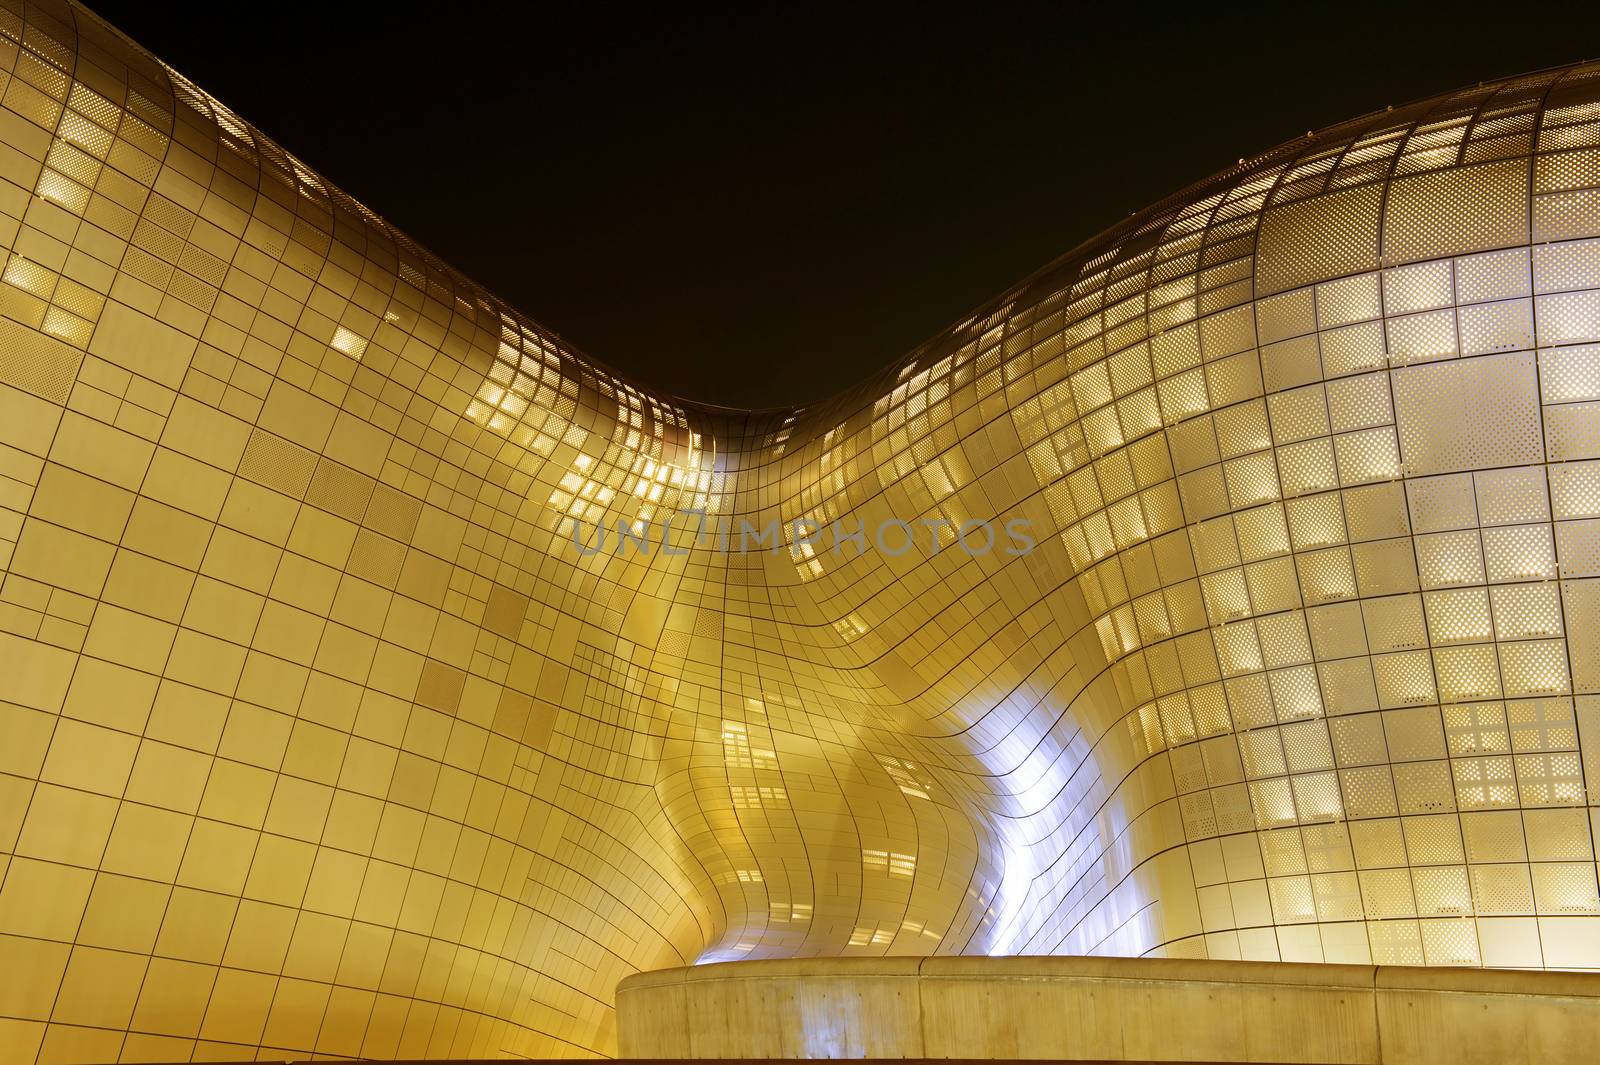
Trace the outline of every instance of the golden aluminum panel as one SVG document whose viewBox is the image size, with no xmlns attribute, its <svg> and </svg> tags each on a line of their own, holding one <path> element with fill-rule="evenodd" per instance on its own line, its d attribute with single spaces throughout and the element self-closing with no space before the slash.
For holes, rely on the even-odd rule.
<svg viewBox="0 0 1600 1065">
<path fill-rule="evenodd" d="M 1600 80 L 1585 66 L 1489 85 L 1336 126 L 1251 160 L 1139 213 L 844 394 L 802 410 L 740 414 L 685 404 L 618 379 L 429 255 L 205 93 L 78 7 L 0 0 L 0 1059 L 47 1062 L 304 1056 L 580 1056 L 614 1051 L 613 988 L 636 970 L 731 958 L 945 953 L 1087 953 L 1370 963 L 1600 968 L 1593 837 L 1600 755 L 1600 443 L 1600 257 L 1593 246 Z M 864 532 L 836 552 L 804 523 Z M 971 551 L 987 522 L 1001 549 Z"/>
</svg>

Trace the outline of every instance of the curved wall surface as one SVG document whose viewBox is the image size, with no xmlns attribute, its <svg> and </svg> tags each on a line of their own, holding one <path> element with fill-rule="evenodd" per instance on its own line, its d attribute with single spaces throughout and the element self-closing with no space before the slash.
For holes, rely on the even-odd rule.
<svg viewBox="0 0 1600 1065">
<path fill-rule="evenodd" d="M 1600 68 L 1576 67 L 1477 87 L 1326 130 L 1240 164 L 1088 243 L 854 390 L 806 409 L 738 415 L 649 394 L 581 356 L 427 254 L 210 97 L 78 7 L 0 0 L 0 1049 L 16 1061 L 171 1060 L 270 1053 L 390 1057 L 596 1054 L 614 1050 L 613 988 L 630 972 L 697 961 L 823 955 L 1072 953 L 1402 964 L 1600 968 L 1593 812 L 1600 746 Z M 852 531 L 903 521 L 916 543 L 809 545 L 802 518 Z M 654 546 L 616 545 L 618 519 Z"/>
</svg>

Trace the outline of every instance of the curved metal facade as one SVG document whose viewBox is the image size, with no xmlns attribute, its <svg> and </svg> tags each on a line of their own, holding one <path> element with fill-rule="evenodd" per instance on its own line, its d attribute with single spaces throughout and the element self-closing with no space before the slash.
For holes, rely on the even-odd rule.
<svg viewBox="0 0 1600 1065">
<path fill-rule="evenodd" d="M 1057 952 L 1600 969 L 1593 814 L 1600 760 L 1600 192 L 1600 67 L 1577 67 L 1490 84 L 1336 126 L 1239 165 L 1092 241 L 858 388 L 805 410 L 735 415 L 648 394 L 581 356 L 431 257 L 184 79 L 78 8 L 0 1 L 0 1058 L 48 1061 L 240 1057 L 263 1051 L 389 1057 L 591 1054 L 613 1048 L 612 988 L 631 971 L 708 959 L 836 954 Z M 813 550 L 783 530 L 779 551 L 724 549 L 718 531 L 805 518 L 868 528 L 902 520 L 923 538 L 912 550 Z M 577 551 L 573 523 L 659 522 L 698 509 L 710 531 L 666 549 Z M 976 521 L 1028 523 L 1033 551 L 967 552 L 953 533 Z"/>
</svg>

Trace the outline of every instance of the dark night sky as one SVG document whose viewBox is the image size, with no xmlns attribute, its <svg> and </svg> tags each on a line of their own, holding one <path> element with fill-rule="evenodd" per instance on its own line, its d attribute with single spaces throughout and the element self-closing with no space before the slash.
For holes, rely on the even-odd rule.
<svg viewBox="0 0 1600 1065">
<path fill-rule="evenodd" d="M 233 5 L 142 0 L 90 0 L 96 10 L 370 207 L 580 349 L 642 381 L 679 395 L 741 407 L 814 401 L 862 378 L 1095 232 L 1188 183 L 1309 129 L 1475 81 L 1600 55 L 1600 4 L 1429 7 L 1192 4 L 1181 10 L 1116 1 L 1103 12 L 1071 5 L 1004 4 L 937 11 L 924 5 L 760 6 L 718 12 L 602 5 L 437 5 L 418 21 L 401 4 Z"/>
</svg>

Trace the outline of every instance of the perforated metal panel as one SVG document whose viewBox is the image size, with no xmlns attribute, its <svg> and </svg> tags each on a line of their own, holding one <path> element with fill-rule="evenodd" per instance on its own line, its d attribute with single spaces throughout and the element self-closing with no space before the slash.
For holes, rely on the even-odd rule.
<svg viewBox="0 0 1600 1065">
<path fill-rule="evenodd" d="M 1600 240 L 1600 70 L 1583 66 L 1470 89 L 1300 138 L 1143 211 L 855 388 L 803 410 L 742 414 L 680 404 L 618 379 L 429 256 L 207 95 L 76 8 L 0 0 L 0 858 L 0 1049 L 17 1061 L 570 1056 L 613 1051 L 612 988 L 628 972 L 698 960 L 809 955 L 1058 952 L 1374 963 L 1600 968 L 1593 826 L 1600 761 Z M 719 547 L 721 534 L 803 519 L 943 528 L 937 551 Z M 969 521 L 1029 522 L 1032 551 L 973 556 L 954 532 Z M 616 550 L 617 521 L 654 545 Z"/>
<path fill-rule="evenodd" d="M 1384 255 L 1386 262 L 1399 263 L 1486 250 L 1529 242 L 1529 169 L 1524 159 L 1444 170 L 1397 180 L 1391 185 L 1384 221 Z"/>
<path fill-rule="evenodd" d="M 1541 420 L 1534 357 L 1531 351 L 1395 369 L 1392 373 L 1395 412 L 1403 458 L 1409 475 L 1424 476 L 1431 474 L 1542 462 Z"/>
<path fill-rule="evenodd" d="M 1262 222 L 1257 253 L 1257 294 L 1267 295 L 1329 278 L 1370 270 L 1376 266 L 1379 252 L 1379 220 L 1383 186 L 1369 185 L 1284 205 L 1266 213 Z"/>
</svg>

